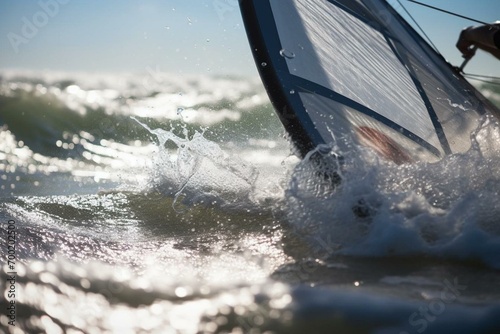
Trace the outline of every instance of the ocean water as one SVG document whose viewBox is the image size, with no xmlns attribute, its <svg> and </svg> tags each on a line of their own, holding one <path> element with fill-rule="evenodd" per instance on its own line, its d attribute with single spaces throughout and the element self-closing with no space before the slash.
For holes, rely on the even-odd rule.
<svg viewBox="0 0 500 334">
<path fill-rule="evenodd" d="M 336 145 L 316 150 L 302 160 L 297 158 L 258 78 L 215 76 L 177 76 L 152 70 L 147 73 L 104 74 L 8 71 L 0 72 L 0 225 L 1 263 L 0 333 L 440 333 L 500 333 L 500 146 L 500 126 L 496 120 L 485 117 L 471 138 L 473 145 L 468 153 L 447 157 L 439 163 L 398 166 L 380 159 L 368 149 L 356 146 L 342 153 Z M 339 155 L 343 157 L 340 185 L 325 176 Z"/>
</svg>

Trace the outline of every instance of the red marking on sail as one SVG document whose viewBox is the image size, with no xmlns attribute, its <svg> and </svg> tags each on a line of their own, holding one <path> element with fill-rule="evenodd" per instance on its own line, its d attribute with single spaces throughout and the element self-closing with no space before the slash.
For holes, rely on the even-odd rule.
<svg viewBox="0 0 500 334">
<path fill-rule="evenodd" d="M 363 126 L 356 128 L 356 130 L 361 143 L 362 144 L 371 148 L 377 152 L 380 156 L 395 163 L 399 165 L 407 163 L 412 163 L 413 159 L 406 153 L 404 149 L 393 140 L 384 134 L 370 127 Z"/>
</svg>

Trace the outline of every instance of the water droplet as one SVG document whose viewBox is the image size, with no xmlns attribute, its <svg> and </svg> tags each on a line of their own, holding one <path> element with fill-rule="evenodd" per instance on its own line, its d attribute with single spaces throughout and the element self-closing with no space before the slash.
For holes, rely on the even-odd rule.
<svg viewBox="0 0 500 334">
<path fill-rule="evenodd" d="M 191 25 L 192 25 L 192 22 L 190 18 L 188 16 L 187 18 L 188 24 Z"/>
<path fill-rule="evenodd" d="M 206 39 L 207 44 L 209 41 L 210 43 L 210 39 Z"/>
<path fill-rule="evenodd" d="M 293 90 L 290 90 L 290 94 L 295 94 L 295 90 L 291 89 Z"/>
<path fill-rule="evenodd" d="M 168 30 L 170 30 L 170 26 L 166 26 L 164 27 Z"/>
<path fill-rule="evenodd" d="M 184 110 L 184 108 L 180 107 L 178 108 L 177 109 L 177 115 L 180 115 Z"/>
<path fill-rule="evenodd" d="M 188 295 L 188 291 L 183 287 L 178 287 L 175 289 L 175 293 L 177 297 L 182 298 L 187 296 Z"/>
<path fill-rule="evenodd" d="M 266 62 L 262 62 L 261 65 L 262 67 L 266 67 L 267 65 L 267 63 Z"/>
<path fill-rule="evenodd" d="M 291 51 L 289 50 L 284 49 L 280 50 L 280 55 L 285 58 L 290 59 L 291 59 L 295 58 L 295 54 Z"/>
</svg>

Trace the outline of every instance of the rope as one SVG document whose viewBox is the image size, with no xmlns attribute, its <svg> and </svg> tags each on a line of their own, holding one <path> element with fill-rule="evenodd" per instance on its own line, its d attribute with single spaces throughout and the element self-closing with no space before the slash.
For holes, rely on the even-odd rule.
<svg viewBox="0 0 500 334">
<path fill-rule="evenodd" d="M 496 77 L 491 77 L 479 75 L 471 75 L 466 73 L 462 74 L 467 78 L 471 80 L 473 80 L 489 84 L 494 85 L 500 85 L 500 81 L 492 81 L 482 78 L 484 77 L 489 78 L 493 80 L 500 80 L 500 78 Z"/>
<path fill-rule="evenodd" d="M 455 16 L 472 21 L 478 23 L 480 23 L 486 25 L 491 25 L 491 23 L 489 23 L 471 18 L 466 16 L 455 13 L 436 7 L 417 1 L 413 0 L 407 0 L 407 1 L 426 7 L 439 11 Z"/>
<path fill-rule="evenodd" d="M 492 76 L 483 75 L 479 74 L 465 73 L 464 74 L 465 76 L 476 77 L 481 78 L 495 80 L 499 80 L 500 82 L 500 77 Z"/>
<path fill-rule="evenodd" d="M 430 44 L 434 49 L 437 53 L 441 55 L 441 54 L 438 49 L 434 44 L 432 41 L 422 28 L 418 23 L 413 17 L 410 13 L 403 5 L 400 1 L 401 0 L 397 0 L 397 1 L 402 8 L 415 24 L 426 38 Z"/>
</svg>

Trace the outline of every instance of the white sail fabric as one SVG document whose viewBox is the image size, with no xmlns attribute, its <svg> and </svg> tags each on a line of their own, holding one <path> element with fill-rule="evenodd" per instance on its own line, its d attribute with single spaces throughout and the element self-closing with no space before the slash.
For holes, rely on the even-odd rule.
<svg viewBox="0 0 500 334">
<path fill-rule="evenodd" d="M 289 12 L 284 12 L 281 0 L 272 1 L 272 7 L 283 48 L 295 54 L 294 59 L 286 59 L 291 73 L 319 84 L 348 97 L 387 117 L 436 146 L 440 145 L 433 125 L 426 108 L 404 65 L 398 60 L 381 33 L 325 0 L 293 0 L 294 7 L 288 6 Z M 301 24 L 295 24 L 289 19 L 291 11 L 296 11 L 300 17 Z M 319 61 L 310 62 L 312 58 Z M 301 35 L 306 38 L 297 39 Z"/>
<path fill-rule="evenodd" d="M 446 154 L 466 151 L 471 147 L 470 134 L 478 125 L 479 116 L 486 112 L 499 113 L 438 55 L 418 35 L 384 0 L 240 0 L 247 30 L 257 64 L 269 94 L 283 122 L 296 141 L 311 142 L 305 148 L 332 141 L 333 137 L 352 136 L 365 143 L 373 139 L 376 145 L 392 147 L 415 160 L 435 161 Z"/>
</svg>

